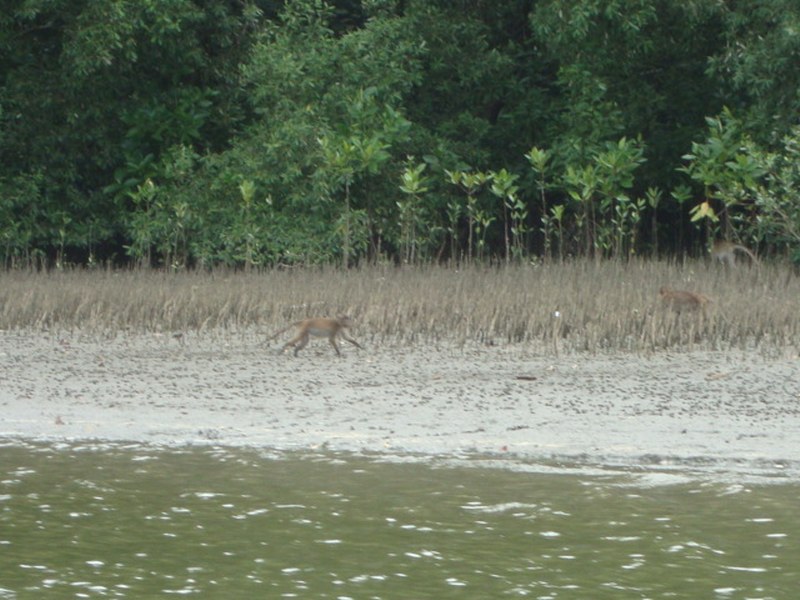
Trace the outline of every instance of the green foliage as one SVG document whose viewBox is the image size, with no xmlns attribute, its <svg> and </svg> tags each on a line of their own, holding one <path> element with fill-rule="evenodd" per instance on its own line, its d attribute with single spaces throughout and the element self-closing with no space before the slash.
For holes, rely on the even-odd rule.
<svg viewBox="0 0 800 600">
<path fill-rule="evenodd" d="M 764 175 L 752 188 L 755 206 L 758 212 L 756 219 L 756 229 L 759 239 L 765 240 L 780 248 L 795 249 L 789 254 L 794 264 L 800 264 L 800 200 L 800 126 L 796 126 L 782 139 L 782 147 L 774 152 L 766 151 L 754 145 L 748 148 L 748 162 L 756 163 Z"/>
<path fill-rule="evenodd" d="M 566 206 L 561 204 L 551 207 L 550 214 L 546 217 L 549 222 L 555 222 L 558 248 L 558 256 L 563 259 L 564 255 L 564 221 Z"/>
<path fill-rule="evenodd" d="M 718 77 L 722 87 L 721 93 L 736 100 L 737 114 L 741 114 L 748 132 L 760 143 L 780 144 L 781 139 L 796 122 L 800 109 L 800 71 L 797 67 L 800 62 L 800 37 L 797 32 L 800 21 L 800 4 L 793 0 L 751 0 L 735 3 L 724 11 L 724 41 L 720 52 L 710 57 L 711 72 Z"/>
<path fill-rule="evenodd" d="M 656 187 L 650 187 L 645 192 L 645 206 L 651 210 L 651 236 L 653 247 L 653 251 L 654 255 L 658 256 L 658 238 L 658 210 L 663 198 L 663 194 L 662 190 Z M 635 250 L 635 245 L 632 245 L 634 252 Z"/>
<path fill-rule="evenodd" d="M 549 89 L 558 96 L 557 109 L 546 125 L 548 137 L 544 144 L 553 149 L 556 161 L 562 164 L 584 164 L 607 140 L 642 136 L 646 144 L 648 162 L 643 168 L 649 183 L 667 187 L 673 185 L 674 169 L 704 117 L 720 110 L 720 99 L 714 93 L 707 72 L 708 57 L 718 51 L 720 46 L 722 4 L 701 0 L 671 2 L 663 0 L 579 0 L 567 3 L 557 0 L 536 2 L 530 15 L 530 26 L 541 51 L 541 58 L 550 62 L 556 77 Z"/>
<path fill-rule="evenodd" d="M 99 2 L 55 0 L 47 2 L 24 2 L 20 0 L 5 6 L 0 21 L 0 131 L 1 177 L 7 180 L 43 172 L 38 195 L 27 197 L 16 213 L 18 220 L 26 213 L 38 215 L 36 248 L 52 257 L 75 251 L 85 261 L 91 261 L 98 243 L 108 247 L 110 241 L 129 229 L 130 197 L 148 178 L 158 178 L 162 156 L 174 144 L 191 144 L 199 148 L 216 148 L 232 134 L 218 123 L 233 125 L 240 121 L 233 66 L 240 61 L 252 19 L 222 0 L 210 0 L 201 6 L 190 0 L 149 0 L 145 2 Z M 111 256 L 122 249 L 113 247 Z"/>
<path fill-rule="evenodd" d="M 493 195 L 501 199 L 503 207 L 505 251 L 506 262 L 510 262 L 512 255 L 516 259 L 521 259 L 525 251 L 524 239 L 528 229 L 525 222 L 528 215 L 527 207 L 524 201 L 518 196 L 519 188 L 515 183 L 519 176 L 509 173 L 505 168 L 497 172 L 492 171 L 488 174 L 492 183 L 490 189 Z M 511 240 L 509 240 L 509 229 L 511 234 Z"/>
<path fill-rule="evenodd" d="M 721 211 L 716 211 L 707 199 L 691 210 L 693 221 L 708 220 L 715 224 L 725 216 L 722 235 L 736 239 L 748 238 L 749 242 L 766 241 L 776 246 L 797 246 L 800 242 L 800 204 L 797 200 L 800 190 L 800 127 L 795 127 L 783 137 L 781 146 L 774 151 L 763 147 L 742 131 L 739 121 L 728 110 L 718 119 L 709 119 L 709 136 L 705 142 L 693 144 L 693 153 L 686 156 L 690 163 L 684 168 L 692 177 L 704 183 L 709 197 L 721 201 Z"/>
<path fill-rule="evenodd" d="M 35 212 L 27 210 L 28 206 L 37 206 L 41 201 L 41 191 L 44 177 L 39 173 L 16 176 L 8 179 L 0 179 L 0 242 L 3 246 L 3 265 L 7 267 L 16 266 L 20 260 L 26 266 L 31 264 L 38 253 L 37 247 L 41 233 L 41 216 Z"/>
<path fill-rule="evenodd" d="M 342 262 L 347 267 L 350 263 L 351 244 L 355 243 L 356 249 L 362 252 L 368 248 L 368 240 L 372 232 L 370 212 L 378 207 L 370 205 L 368 210 L 363 208 L 360 221 L 365 225 L 356 229 L 361 234 L 351 240 L 351 188 L 358 179 L 378 175 L 384 166 L 391 158 L 390 150 L 394 141 L 402 140 L 409 124 L 398 112 L 387 106 L 378 107 L 375 91 L 371 88 L 365 92 L 359 92 L 348 107 L 349 126 L 332 132 L 318 140 L 323 154 L 315 175 L 317 182 L 325 197 L 331 198 L 339 189 L 343 189 L 344 204 L 338 228 L 342 237 Z"/>
<path fill-rule="evenodd" d="M 644 149 L 641 141 L 632 141 L 623 137 L 615 143 L 607 142 L 603 148 L 592 155 L 590 164 L 578 169 L 568 164 L 564 177 L 564 183 L 570 197 L 578 206 L 579 214 L 576 220 L 578 227 L 583 230 L 584 248 L 586 255 L 609 254 L 618 257 L 634 251 L 633 247 L 624 248 L 628 238 L 635 242 L 636 231 L 645 205 L 644 200 L 632 200 L 626 192 L 634 185 L 633 173 L 644 161 Z"/>
<path fill-rule="evenodd" d="M 680 248 L 691 230 L 687 217 L 724 233 L 777 246 L 796 243 L 794 148 L 796 137 L 800 7 L 788 0 L 721 3 L 709 0 L 559 1 L 487 3 L 291 0 L 284 2 L 165 0 L 88 2 L 10 0 L 0 19 L 0 240 L 6 265 L 56 265 L 112 260 L 172 268 L 223 264 L 250 268 L 280 264 L 339 263 L 347 265 L 389 258 L 411 263 L 447 258 L 523 260 L 536 253 L 624 258 L 648 248 Z"/>
<path fill-rule="evenodd" d="M 409 157 L 405 168 L 402 174 L 402 182 L 399 189 L 406 195 L 406 199 L 397 202 L 399 213 L 401 233 L 401 256 L 403 261 L 408 264 L 416 263 L 420 243 L 419 233 L 426 224 L 422 217 L 421 195 L 426 193 L 429 189 L 429 180 L 423 173 L 427 167 L 426 163 L 412 164 L 413 158 Z"/>
<path fill-rule="evenodd" d="M 240 193 L 240 209 L 236 212 L 223 237 L 226 243 L 225 252 L 235 264 L 243 264 L 246 271 L 254 267 L 269 264 L 269 247 L 264 243 L 263 228 L 259 215 L 265 215 L 271 211 L 272 199 L 268 196 L 261 200 L 256 196 L 257 188 L 253 181 L 245 179 L 239 184 L 238 189 Z"/>
<path fill-rule="evenodd" d="M 488 227 L 495 220 L 485 208 L 481 207 L 479 195 L 483 187 L 490 179 L 490 175 L 482 172 L 452 171 L 445 171 L 448 181 L 459 188 L 466 196 L 466 203 L 463 208 L 468 220 L 467 261 L 471 262 L 474 256 L 473 251 L 477 250 L 478 257 L 482 258 L 485 246 Z"/>
<path fill-rule="evenodd" d="M 268 27 L 243 72 L 251 89 L 255 112 L 263 115 L 252 136 L 234 147 L 232 152 L 247 169 L 240 172 L 260 183 L 275 200 L 275 209 L 304 215 L 289 224 L 291 228 L 308 227 L 310 220 L 340 241 L 316 261 L 329 262 L 337 257 L 346 264 L 370 251 L 377 256 L 386 218 L 396 207 L 397 190 L 383 183 L 402 162 L 392 151 L 408 139 L 410 124 L 394 106 L 416 80 L 416 61 L 421 49 L 409 43 L 399 19 L 368 22 L 364 28 L 344 36 L 336 36 L 331 28 L 331 9 L 322 2 L 288 2 L 280 20 Z M 306 236 L 306 231 L 289 232 L 291 237 Z M 348 67 L 352 64 L 361 65 L 357 71 Z"/>
<path fill-rule="evenodd" d="M 641 140 L 631 141 L 623 137 L 615 144 L 610 142 L 605 145 L 605 149 L 597 153 L 594 158 L 599 179 L 600 210 L 601 218 L 606 221 L 599 226 L 597 233 L 597 245 L 606 252 L 610 250 L 615 257 L 621 257 L 634 252 L 638 226 L 645 203 L 642 199 L 632 200 L 626 192 L 634 186 L 634 172 L 644 161 L 644 150 Z"/>
<path fill-rule="evenodd" d="M 752 212 L 751 194 L 758 181 L 764 174 L 764 168 L 751 155 L 748 149 L 753 143 L 742 130 L 739 122 L 727 108 L 719 117 L 707 118 L 708 136 L 705 142 L 692 142 L 692 152 L 684 155 L 687 165 L 680 169 L 704 186 L 705 199 L 691 209 L 692 221 L 696 222 L 705 219 L 713 223 L 721 222 L 723 237 L 730 238 L 736 222 L 740 223 L 740 229 L 748 225 Z M 717 208 L 711 202 L 716 200 Z"/>
<path fill-rule="evenodd" d="M 546 192 L 548 188 L 547 174 L 552 154 L 546 150 L 534 146 L 525 156 L 528 160 L 536 176 L 536 189 L 538 193 L 541 206 L 540 213 L 540 217 L 542 225 L 541 229 L 544 239 L 544 253 L 545 259 L 549 260 L 551 256 L 551 243 L 552 227 L 556 213 L 548 213 L 548 208 L 546 196 Z M 561 207 L 557 221 L 559 225 L 559 231 L 561 231 L 561 218 L 563 215 L 563 206 Z M 559 237 L 559 246 L 561 239 L 560 234 Z"/>
</svg>

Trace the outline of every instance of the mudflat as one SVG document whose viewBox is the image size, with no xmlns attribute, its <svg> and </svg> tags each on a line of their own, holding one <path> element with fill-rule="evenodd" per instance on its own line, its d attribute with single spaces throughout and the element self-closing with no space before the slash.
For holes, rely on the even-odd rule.
<svg viewBox="0 0 800 600">
<path fill-rule="evenodd" d="M 795 351 L 656 352 L 645 356 L 625 353 L 555 355 L 527 344 L 477 345 L 364 343 L 363 351 L 344 343 L 340 359 L 325 340 L 314 340 L 297 356 L 275 353 L 280 341 L 268 348 L 257 331 L 192 333 L 178 338 L 165 334 L 118 334 L 106 337 L 74 333 L 42 333 L 0 331 L 0 438 L 7 440 L 96 440 L 176 445 L 209 444 L 291 450 L 307 449 L 431 457 L 475 457 L 643 468 L 700 467 L 733 472 L 749 471 L 782 478 L 800 479 L 800 359 Z"/>
</svg>

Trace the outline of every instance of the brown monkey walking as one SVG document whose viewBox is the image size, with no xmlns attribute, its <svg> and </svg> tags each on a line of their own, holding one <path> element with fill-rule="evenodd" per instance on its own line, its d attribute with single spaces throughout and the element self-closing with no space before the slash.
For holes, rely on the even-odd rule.
<svg viewBox="0 0 800 600">
<path fill-rule="evenodd" d="M 359 348 L 364 349 L 359 343 L 346 334 L 345 329 L 352 326 L 352 321 L 346 314 L 335 318 L 310 318 L 296 322 L 276 332 L 266 340 L 269 341 L 293 327 L 297 328 L 296 335 L 283 345 L 280 352 L 284 352 L 290 345 L 294 347 L 294 355 L 297 356 L 298 352 L 306 346 L 310 336 L 321 337 L 327 337 L 337 354 L 342 356 L 335 339 L 339 336 Z"/>
<path fill-rule="evenodd" d="M 705 310 L 706 305 L 713 301 L 705 295 L 693 292 L 680 290 L 675 290 L 665 287 L 661 287 L 659 293 L 664 304 L 669 307 L 677 313 L 701 310 Z"/>
</svg>

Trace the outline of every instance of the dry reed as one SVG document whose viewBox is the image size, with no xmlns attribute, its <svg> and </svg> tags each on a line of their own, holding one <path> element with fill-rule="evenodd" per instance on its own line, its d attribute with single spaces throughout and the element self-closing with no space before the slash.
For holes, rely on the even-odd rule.
<svg viewBox="0 0 800 600">
<path fill-rule="evenodd" d="M 0 273 L 0 329 L 67 331 L 108 334 L 119 331 L 159 331 L 164 332 L 261 330 L 265 333 L 306 317 L 347 313 L 355 318 L 357 338 L 373 343 L 473 342 L 494 343 L 539 343 L 552 352 L 620 350 L 640 352 L 676 347 L 706 349 L 753 348 L 773 349 L 800 346 L 800 279 L 785 267 L 775 265 L 731 270 L 703 262 L 672 263 L 634 260 L 626 263 L 581 261 L 539 266 L 446 268 L 438 267 L 403 268 L 376 266 L 350 270 L 318 269 L 240 273 L 226 271 L 165 273 L 150 271 L 74 271 L 46 273 L 14 271 Z M 706 313 L 676 315 L 658 303 L 657 292 L 661 285 L 701 292 L 715 300 Z"/>
</svg>

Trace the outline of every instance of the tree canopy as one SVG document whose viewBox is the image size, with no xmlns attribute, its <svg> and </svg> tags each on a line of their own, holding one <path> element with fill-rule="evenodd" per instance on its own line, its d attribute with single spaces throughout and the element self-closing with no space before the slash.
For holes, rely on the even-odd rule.
<svg viewBox="0 0 800 600">
<path fill-rule="evenodd" d="M 141 0 L 9 0 L 0 18 L 0 234 L 5 265 L 128 263 L 172 267 L 230 265 L 243 267 L 368 261 L 503 260 L 695 252 L 713 236 L 732 238 L 767 251 L 800 255 L 799 171 L 800 117 L 800 5 L 790 0 L 688 1 L 652 0 L 512 0 L 508 2 L 421 0 Z"/>
</svg>

